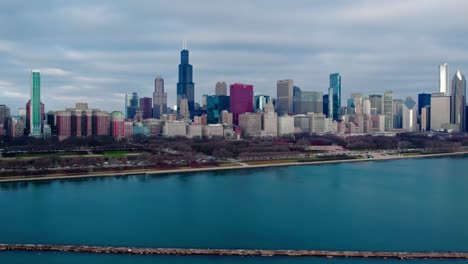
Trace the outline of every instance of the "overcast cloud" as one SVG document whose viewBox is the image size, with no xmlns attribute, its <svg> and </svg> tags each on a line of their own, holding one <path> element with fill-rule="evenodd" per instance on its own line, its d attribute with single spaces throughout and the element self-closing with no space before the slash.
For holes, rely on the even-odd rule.
<svg viewBox="0 0 468 264">
<path fill-rule="evenodd" d="M 170 105 L 175 103 L 177 72 L 182 40 L 187 39 L 191 63 L 194 67 L 196 102 L 205 94 L 214 93 L 215 81 L 238 82 L 253 84 L 255 92 L 276 95 L 276 80 L 290 78 L 302 89 L 327 92 L 329 73 L 340 72 L 343 79 L 342 94 L 345 99 L 353 92 L 368 94 L 382 93 L 392 89 L 397 97 L 415 96 L 421 92 L 436 92 L 438 85 L 437 65 L 448 61 L 451 78 L 458 67 L 468 73 L 468 0 L 368 1 L 312 1 L 308 0 L 290 1 L 152 1 L 62 1 L 48 0 L 36 1 L 0 0 L 0 104 L 8 104 L 16 114 L 18 106 L 23 108 L 29 96 L 29 71 L 36 68 L 42 70 L 42 98 L 47 110 L 57 110 L 73 106 L 75 102 L 88 102 L 90 107 L 108 110 L 123 110 L 124 92 L 137 91 L 141 96 L 152 96 L 154 76 L 163 75 Z"/>
</svg>

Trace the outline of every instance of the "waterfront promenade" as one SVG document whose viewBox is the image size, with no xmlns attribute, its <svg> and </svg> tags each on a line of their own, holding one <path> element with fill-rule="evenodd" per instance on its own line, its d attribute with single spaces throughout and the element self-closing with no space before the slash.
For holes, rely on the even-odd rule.
<svg viewBox="0 0 468 264">
<path fill-rule="evenodd" d="M 458 156 L 468 154 L 468 151 L 464 151 L 447 153 L 428 154 L 407 156 L 389 155 L 373 154 L 374 159 L 368 159 L 364 158 L 360 159 L 335 160 L 319 161 L 313 161 L 295 162 L 297 161 L 275 163 L 270 160 L 265 160 L 263 164 L 257 164 L 253 165 L 240 162 L 236 163 L 236 166 L 213 167 L 193 168 L 179 168 L 163 170 L 145 169 L 125 171 L 125 172 L 114 171 L 90 174 L 70 175 L 33 176 L 32 177 L 26 176 L 4 177 L 0 179 L 0 183 L 5 182 L 39 181 L 43 180 L 66 179 L 100 177 L 128 176 L 168 174 L 183 173 L 188 173 L 210 171 L 233 170 L 273 167 L 290 166 L 313 165 L 343 163 L 362 162 L 406 159 L 425 158 L 435 157 Z"/>
<path fill-rule="evenodd" d="M 350 258 L 376 258 L 417 259 L 468 259 L 468 253 L 462 252 L 396 252 L 374 251 L 337 251 L 315 250 L 286 250 L 248 249 L 199 249 L 177 248 L 148 248 L 126 247 L 90 246 L 56 245 L 28 244 L 0 244 L 0 251 L 38 251 L 61 252 L 91 253 L 98 254 L 119 254 L 142 255 L 189 255 L 212 256 L 271 257 L 275 256 L 290 257 L 324 257 L 331 258 L 335 257 Z"/>
</svg>

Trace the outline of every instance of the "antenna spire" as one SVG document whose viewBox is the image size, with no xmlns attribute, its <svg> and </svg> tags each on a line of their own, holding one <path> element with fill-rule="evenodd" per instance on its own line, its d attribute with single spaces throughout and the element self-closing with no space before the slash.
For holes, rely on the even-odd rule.
<svg viewBox="0 0 468 264">
<path fill-rule="evenodd" d="M 187 40 L 183 40 L 183 49 L 186 50 L 187 48 Z"/>
</svg>

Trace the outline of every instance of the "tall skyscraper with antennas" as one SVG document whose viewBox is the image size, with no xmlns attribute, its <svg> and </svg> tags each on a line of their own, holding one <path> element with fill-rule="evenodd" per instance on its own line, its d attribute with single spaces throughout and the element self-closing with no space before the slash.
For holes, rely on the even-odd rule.
<svg viewBox="0 0 468 264">
<path fill-rule="evenodd" d="M 193 113 L 194 107 L 194 91 L 193 72 L 193 68 L 191 64 L 189 64 L 189 52 L 187 49 L 187 42 L 183 40 L 183 48 L 181 52 L 181 60 L 179 66 L 179 71 L 177 87 L 177 109 L 180 110 L 181 104 L 181 99 L 187 99 L 188 109 L 190 113 Z"/>
</svg>

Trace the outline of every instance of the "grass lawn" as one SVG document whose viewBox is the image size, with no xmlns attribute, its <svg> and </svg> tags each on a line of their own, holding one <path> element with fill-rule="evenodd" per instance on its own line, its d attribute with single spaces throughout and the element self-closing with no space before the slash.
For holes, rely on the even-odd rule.
<svg viewBox="0 0 468 264">
<path fill-rule="evenodd" d="M 291 163 L 298 162 L 298 159 L 280 159 L 276 160 L 264 160 L 252 161 L 248 161 L 242 162 L 250 165 L 259 165 L 270 164 L 287 163 Z"/>
<path fill-rule="evenodd" d="M 65 156 L 72 156 L 77 155 L 76 153 L 72 152 L 60 152 L 56 153 L 36 153 L 24 154 L 20 154 L 16 156 L 16 159 L 31 158 L 38 158 L 56 156 L 60 156 L 58 157 Z"/>
<path fill-rule="evenodd" d="M 104 157 L 120 157 L 128 154 L 130 152 L 128 151 L 105 151 L 103 154 Z"/>
<path fill-rule="evenodd" d="M 221 162 L 223 163 L 219 163 L 218 166 L 219 167 L 233 167 L 242 166 L 238 163 L 230 162 Z"/>
</svg>

